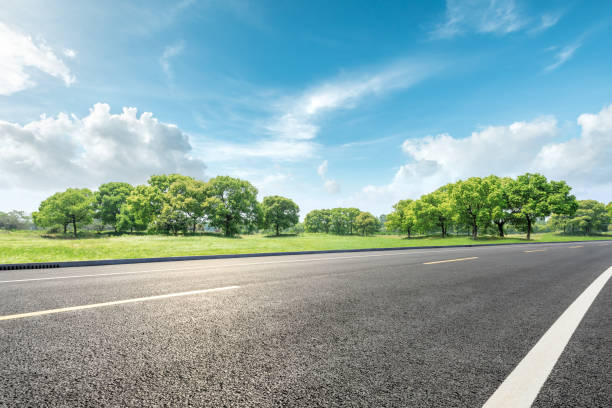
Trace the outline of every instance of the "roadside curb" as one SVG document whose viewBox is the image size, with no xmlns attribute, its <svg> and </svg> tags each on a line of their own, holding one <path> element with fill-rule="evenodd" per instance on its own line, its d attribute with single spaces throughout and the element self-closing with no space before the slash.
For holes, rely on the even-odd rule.
<svg viewBox="0 0 612 408">
<path fill-rule="evenodd" d="M 341 253 L 370 252 L 401 250 L 431 249 L 448 248 L 480 247 L 497 246 L 526 245 L 553 244 L 581 243 L 588 242 L 612 242 L 612 240 L 596 240 L 594 241 L 565 241 L 543 242 L 519 243 L 475 244 L 455 245 L 396 247 L 353 249 L 321 250 L 281 252 L 234 254 L 204 255 L 167 257 L 143 258 L 114 259 L 102 260 L 71 261 L 28 263 L 6 264 L 0 264 L 0 271 L 9 270 L 58 268 L 95 266 L 162 262 L 186 261 L 259 257 L 318 254 Z"/>
</svg>

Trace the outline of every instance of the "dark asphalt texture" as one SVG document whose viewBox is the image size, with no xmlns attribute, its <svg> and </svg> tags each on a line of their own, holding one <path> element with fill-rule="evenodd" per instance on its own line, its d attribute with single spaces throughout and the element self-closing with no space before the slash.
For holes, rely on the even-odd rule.
<svg viewBox="0 0 612 408">
<path fill-rule="evenodd" d="M 581 244 L 526 245 L 255 258 L 0 272 L 0 281 L 94 274 L 117 274 L 105 276 L 0 283 L 0 316 L 42 310 L 235 285 L 240 289 L 117 305 L 0 322 L 0 407 L 201 406 L 269 406 L 480 407 L 562 313 L 598 275 L 612 265 L 612 244 L 592 242 Z M 612 286 L 609 281 L 589 310 L 535 401 L 536 407 L 612 407 L 612 321 Z M 427 265 L 423 262 L 478 256 L 475 260 Z"/>
</svg>

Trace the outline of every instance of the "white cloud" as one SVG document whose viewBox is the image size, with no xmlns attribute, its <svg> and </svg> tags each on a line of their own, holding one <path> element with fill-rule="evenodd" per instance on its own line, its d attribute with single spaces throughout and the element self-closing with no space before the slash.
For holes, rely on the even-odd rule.
<svg viewBox="0 0 612 408">
<path fill-rule="evenodd" d="M 78 52 L 74 50 L 69 48 L 67 48 L 63 50 L 63 54 L 67 57 L 72 59 L 76 57 L 77 53 Z"/>
<path fill-rule="evenodd" d="M 550 71 L 554 70 L 563 64 L 567 61 L 573 56 L 575 52 L 582 44 L 580 43 L 576 43 L 567 46 L 560 50 L 555 56 L 555 62 L 545 68 L 545 71 Z"/>
<path fill-rule="evenodd" d="M 12 29 L 5 24 L 0 22 L 0 95 L 9 95 L 22 90 L 33 87 L 35 83 L 27 69 L 33 68 L 64 81 L 67 86 L 75 82 L 75 78 L 67 66 L 44 41 L 34 42 L 31 37 L 22 34 Z"/>
<path fill-rule="evenodd" d="M 544 31 L 552 27 L 558 23 L 562 16 L 562 13 L 546 13 L 540 16 L 539 24 L 529 31 L 532 33 L 536 33 Z"/>
<path fill-rule="evenodd" d="M 388 206 L 382 207 L 380 203 L 392 203 L 403 198 L 416 198 L 447 183 L 468 177 L 495 174 L 501 176 L 515 176 L 528 171 L 542 173 L 551 179 L 567 181 L 579 198 L 591 198 L 606 201 L 612 200 L 612 159 L 612 104 L 596 114 L 579 115 L 578 122 L 582 133 L 577 137 L 563 142 L 555 118 L 546 117 L 527 122 L 516 122 L 507 126 L 490 126 L 465 138 L 456 138 L 447 134 L 406 140 L 401 148 L 412 160 L 398 169 L 392 181 L 388 185 L 366 186 L 353 198 L 381 211 L 388 211 Z"/>
<path fill-rule="evenodd" d="M 396 90 L 406 88 L 443 68 L 441 63 L 433 64 L 422 62 L 404 60 L 386 66 L 372 72 L 348 74 L 321 84 L 292 97 L 277 97 L 277 102 L 267 107 L 272 117 L 262 126 L 255 125 L 249 131 L 256 135 L 261 134 L 259 139 L 237 142 L 220 142 L 216 139 L 201 140 L 196 147 L 201 151 L 207 162 L 248 159 L 267 159 L 277 161 L 298 161 L 315 157 L 320 146 L 314 141 L 319 131 L 319 122 L 324 115 L 340 109 L 350 109 L 355 107 L 367 97 L 379 95 Z M 256 101 L 261 106 L 261 97 Z"/>
<path fill-rule="evenodd" d="M 433 38 L 450 38 L 468 31 L 474 31 L 480 33 L 507 34 L 519 30 L 525 26 L 526 20 L 519 12 L 514 1 L 512 0 L 499 1 L 495 0 L 447 0 L 446 5 L 446 18 L 445 22 L 437 26 L 431 33 Z"/>
<path fill-rule="evenodd" d="M 430 33 L 431 37 L 435 39 L 446 39 L 471 32 L 483 34 L 490 34 L 503 35 L 529 28 L 529 33 L 536 34 L 544 31 L 556 25 L 563 15 L 564 11 L 547 12 L 537 17 L 530 17 L 522 13 L 514 0 L 446 0 L 445 21 L 437 25 Z"/>
<path fill-rule="evenodd" d="M 318 175 L 322 177 L 324 177 L 326 174 L 328 170 L 328 162 L 329 161 L 325 160 L 318 166 L 317 171 Z"/>
<path fill-rule="evenodd" d="M 415 61 L 403 60 L 384 67 L 375 72 L 346 76 L 324 83 L 306 91 L 302 94 L 280 104 L 280 114 L 267 126 L 267 130 L 273 135 L 286 139 L 308 140 L 316 137 L 319 130 L 318 121 L 323 114 L 336 110 L 354 108 L 363 98 L 409 87 L 422 80 L 435 72 L 436 68 L 431 64 Z M 438 63 L 437 69 L 441 69 Z"/>
<path fill-rule="evenodd" d="M 327 192 L 331 194 L 335 194 L 340 192 L 340 185 L 334 180 L 326 180 L 324 184 L 324 187 Z"/>
<path fill-rule="evenodd" d="M 173 73 L 170 61 L 171 58 L 181 54 L 184 49 L 184 41 L 180 41 L 172 45 L 166 46 L 162 55 L 159 61 L 162 68 L 164 72 L 169 79 L 173 79 Z"/>
<path fill-rule="evenodd" d="M 145 112 L 138 116 L 136 108 L 124 108 L 121 114 L 110 114 L 110 105 L 98 103 L 90 110 L 88 115 L 82 118 L 61 113 L 56 117 L 42 117 L 23 126 L 0 120 L 0 145 L 4 146 L 0 152 L 0 189 L 7 189 L 16 187 L 47 190 L 76 186 L 96 187 L 99 183 L 117 180 L 142 184 L 151 174 L 177 172 L 203 178 L 205 166 L 202 161 L 191 156 L 192 149 L 188 136 L 175 125 L 161 122 L 154 118 L 152 113 Z"/>
</svg>

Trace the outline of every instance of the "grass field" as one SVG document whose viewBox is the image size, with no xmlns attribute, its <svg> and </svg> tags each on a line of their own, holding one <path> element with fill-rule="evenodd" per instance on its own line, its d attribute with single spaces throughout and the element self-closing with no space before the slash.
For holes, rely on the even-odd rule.
<svg viewBox="0 0 612 408">
<path fill-rule="evenodd" d="M 213 235 L 177 236 L 155 235 L 128 235 L 118 236 L 93 234 L 89 237 L 75 239 L 44 234 L 39 231 L 22 231 L 12 232 L 0 231 L 0 263 L 15 263 L 84 260 L 199 255 L 252 253 L 261 252 L 277 252 L 315 250 L 421 246 L 534 242 L 547 242 L 583 240 L 612 239 L 612 235 L 586 236 L 566 236 L 558 234 L 534 234 L 531 241 L 526 241 L 523 236 L 513 236 L 503 239 L 492 237 L 483 237 L 476 241 L 466 237 L 451 237 L 442 239 L 438 237 L 421 237 L 409 239 L 397 236 L 383 235 L 370 237 L 317 234 L 305 234 L 276 237 L 261 235 L 248 235 L 232 238 Z"/>
</svg>

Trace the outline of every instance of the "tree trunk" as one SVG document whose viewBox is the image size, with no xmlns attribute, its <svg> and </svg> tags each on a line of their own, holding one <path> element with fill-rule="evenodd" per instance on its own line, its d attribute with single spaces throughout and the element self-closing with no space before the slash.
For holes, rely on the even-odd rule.
<svg viewBox="0 0 612 408">
<path fill-rule="evenodd" d="M 229 226 L 229 220 L 230 219 L 226 218 L 225 225 L 225 236 L 229 236 L 230 235 Z"/>
<path fill-rule="evenodd" d="M 408 229 L 407 233 L 408 235 L 409 240 L 411 237 L 411 233 L 410 229 Z"/>
<path fill-rule="evenodd" d="M 64 234 L 67 234 L 67 225 L 69 224 L 65 223 L 63 226 L 64 228 Z"/>
<path fill-rule="evenodd" d="M 197 221 L 195 218 L 193 224 L 193 229 L 192 231 L 195 235 L 196 229 L 196 225 Z"/>
<path fill-rule="evenodd" d="M 472 229 L 472 239 L 476 240 L 477 239 L 478 229 L 477 224 L 473 224 Z"/>
<path fill-rule="evenodd" d="M 503 230 L 504 223 L 502 222 L 496 222 L 497 226 L 498 226 L 499 236 L 503 238 L 504 236 L 504 228 Z"/>
<path fill-rule="evenodd" d="M 279 224 L 276 224 L 276 236 L 279 236 L 280 235 L 279 228 Z"/>
<path fill-rule="evenodd" d="M 75 217 L 73 217 L 73 222 L 72 220 L 73 226 L 73 230 L 74 236 L 76 239 L 77 235 L 77 225 Z"/>
<path fill-rule="evenodd" d="M 530 217 L 526 217 L 527 221 L 527 240 L 530 240 L 531 230 L 531 221 Z"/>
</svg>

